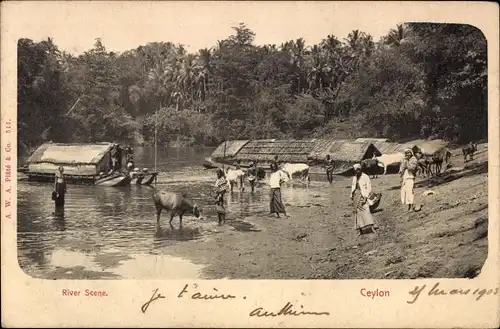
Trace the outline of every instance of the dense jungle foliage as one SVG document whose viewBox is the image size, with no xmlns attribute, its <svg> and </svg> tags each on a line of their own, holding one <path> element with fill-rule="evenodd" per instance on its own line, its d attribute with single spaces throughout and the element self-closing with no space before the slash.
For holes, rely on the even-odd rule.
<svg viewBox="0 0 500 329">
<path fill-rule="evenodd" d="M 48 140 L 60 142 L 113 141 L 134 144 L 153 143 L 156 123 L 158 145 L 214 145 L 226 139 L 295 138 L 331 137 L 336 138 L 367 137 L 383 137 L 399 140 L 411 137 L 440 137 L 461 142 L 483 138 L 487 136 L 487 45 L 483 34 L 476 28 L 466 25 L 411 23 L 397 26 L 377 42 L 367 33 L 355 29 L 343 40 L 329 34 L 321 43 L 307 46 L 304 39 L 290 40 L 278 45 L 253 45 L 255 33 L 243 23 L 234 28 L 234 33 L 209 49 L 201 49 L 196 53 L 188 53 L 183 46 L 165 42 L 153 42 L 122 53 L 107 52 L 102 39 L 97 39 L 93 48 L 78 56 L 60 51 L 52 39 L 38 42 L 23 38 L 18 41 L 18 133 L 21 151 L 31 149 Z"/>
</svg>

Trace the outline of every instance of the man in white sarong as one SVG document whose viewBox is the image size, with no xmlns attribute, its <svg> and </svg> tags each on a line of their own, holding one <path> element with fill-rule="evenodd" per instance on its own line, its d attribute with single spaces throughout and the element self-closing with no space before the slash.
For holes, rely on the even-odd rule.
<svg viewBox="0 0 500 329">
<path fill-rule="evenodd" d="M 353 200 L 354 229 L 358 231 L 358 236 L 364 234 L 364 232 L 375 233 L 374 229 L 378 226 L 375 223 L 369 208 L 368 200 L 371 192 L 371 182 L 369 176 L 362 172 L 360 163 L 353 166 L 354 174 L 352 181 L 351 194 L 351 200 Z"/>
<path fill-rule="evenodd" d="M 403 205 L 408 205 L 408 210 L 409 212 L 414 210 L 414 195 L 413 190 L 417 167 L 418 162 L 411 149 L 407 149 L 404 151 L 405 157 L 401 164 L 400 168 L 399 173 L 402 179 L 401 184 L 401 201 Z"/>
</svg>

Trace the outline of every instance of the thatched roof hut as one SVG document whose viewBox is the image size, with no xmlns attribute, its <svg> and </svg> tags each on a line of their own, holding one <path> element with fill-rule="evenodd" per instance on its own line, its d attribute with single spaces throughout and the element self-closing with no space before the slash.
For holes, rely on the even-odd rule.
<svg viewBox="0 0 500 329">
<path fill-rule="evenodd" d="M 235 156 L 241 149 L 244 146 L 250 141 L 248 140 L 229 140 L 231 141 L 226 141 L 222 143 L 212 152 L 211 157 L 211 158 L 215 159 L 226 158 L 231 158 Z"/>
<path fill-rule="evenodd" d="M 382 154 L 391 154 L 395 153 L 400 152 L 400 144 L 381 141 L 379 142 L 375 142 L 373 143 L 379 150 Z"/>
<path fill-rule="evenodd" d="M 359 138 L 354 141 L 356 142 L 373 142 L 371 143 L 380 142 L 387 142 L 390 140 L 386 138 Z"/>
<path fill-rule="evenodd" d="M 383 154 L 391 154 L 401 152 L 404 150 L 403 144 L 393 143 L 395 142 L 390 142 L 389 139 L 385 138 L 359 138 L 354 141 L 357 142 L 369 142 L 373 143 L 378 150 Z"/>
<path fill-rule="evenodd" d="M 308 158 L 318 164 L 324 163 L 325 157 L 329 154 L 336 164 L 335 172 L 344 172 L 350 170 L 353 164 L 358 163 L 362 160 L 372 158 L 373 155 L 378 156 L 382 154 L 378 148 L 371 142 L 359 142 L 343 140 L 337 141 L 330 141 L 324 145 L 323 149 L 317 148 L 312 152 L 310 154 Z"/>
<path fill-rule="evenodd" d="M 427 155 L 431 155 L 435 153 L 436 152 L 441 150 L 449 145 L 449 142 L 446 141 L 441 139 L 436 139 L 434 140 L 426 141 L 418 143 L 416 143 L 410 148 L 415 152 L 420 151 L 424 154 Z"/>
<path fill-rule="evenodd" d="M 235 160 L 247 161 L 256 160 L 260 163 L 268 163 L 274 160 L 274 158 L 277 154 L 279 161 L 295 163 L 307 163 L 308 159 L 308 156 L 315 147 L 319 141 L 314 139 L 308 140 L 257 140 L 251 141 L 244 145 L 236 155 Z"/>
<path fill-rule="evenodd" d="M 91 176 L 96 175 L 101 171 L 109 171 L 111 152 L 117 144 L 111 143 L 79 144 L 51 143 L 45 143 L 38 148 L 28 159 L 28 171 L 32 174 L 55 174 L 59 166 L 63 167 L 66 174 L 70 175 Z"/>
</svg>

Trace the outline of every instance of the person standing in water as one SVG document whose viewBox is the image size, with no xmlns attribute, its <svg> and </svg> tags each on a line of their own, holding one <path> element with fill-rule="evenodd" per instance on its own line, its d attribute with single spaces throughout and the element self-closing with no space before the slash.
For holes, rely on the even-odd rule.
<svg viewBox="0 0 500 329">
<path fill-rule="evenodd" d="M 327 178 L 330 184 L 332 184 L 333 180 L 334 163 L 333 158 L 332 160 L 329 154 L 326 157 L 326 172 Z"/>
<path fill-rule="evenodd" d="M 369 208 L 368 199 L 371 192 L 371 183 L 370 178 L 366 174 L 362 172 L 360 163 L 353 166 L 354 174 L 352 181 L 351 192 L 351 200 L 353 200 L 353 204 L 354 226 L 355 230 L 358 230 L 358 236 L 362 235 L 366 229 L 370 229 L 371 233 L 375 233 L 374 227 L 375 225 L 372 215 Z"/>
<path fill-rule="evenodd" d="M 251 161 L 248 171 L 248 180 L 250 184 L 252 193 L 254 192 L 255 184 L 257 177 L 257 170 L 256 163 L 255 161 Z"/>
<path fill-rule="evenodd" d="M 413 191 L 418 161 L 414 155 L 411 149 L 407 149 L 404 151 L 405 157 L 401 164 L 400 168 L 399 173 L 401 177 L 401 201 L 403 205 L 408 205 L 408 212 L 413 211 L 414 209 L 414 195 Z"/>
<path fill-rule="evenodd" d="M 281 194 L 281 186 L 287 178 L 283 172 L 279 169 L 277 165 L 273 164 L 271 166 L 272 175 L 271 173 L 269 181 L 270 189 L 270 214 L 276 214 L 277 218 L 280 218 L 279 214 L 283 213 L 285 217 L 290 217 L 286 213 L 286 211 L 282 201 Z"/>
<path fill-rule="evenodd" d="M 220 226 L 225 222 L 225 213 L 226 215 L 224 204 L 224 196 L 227 191 L 228 187 L 228 182 L 225 177 L 224 171 L 220 167 L 217 171 L 217 178 L 214 185 L 214 189 L 216 204 L 216 209 L 218 216 L 218 222 Z"/>
<path fill-rule="evenodd" d="M 64 169 L 61 165 L 58 169 L 58 172 L 56 172 L 54 185 L 54 189 L 52 193 L 52 198 L 55 202 L 55 206 L 58 207 L 64 207 L 65 201 L 65 195 L 67 191 L 66 186 L 66 184 L 64 178 Z"/>
</svg>

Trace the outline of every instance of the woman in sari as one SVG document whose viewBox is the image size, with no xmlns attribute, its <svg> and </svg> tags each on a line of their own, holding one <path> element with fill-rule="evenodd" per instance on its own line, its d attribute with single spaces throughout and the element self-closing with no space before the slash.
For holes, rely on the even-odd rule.
<svg viewBox="0 0 500 329">
<path fill-rule="evenodd" d="M 375 224 L 369 208 L 368 199 L 371 192 L 371 183 L 370 178 L 366 174 L 362 172 L 360 163 L 353 166 L 354 170 L 354 173 L 351 190 L 351 198 L 353 201 L 354 229 L 358 231 L 358 236 L 363 234 L 368 228 L 371 233 L 375 233 L 374 228 Z"/>
<path fill-rule="evenodd" d="M 279 214 L 283 213 L 285 217 L 290 217 L 286 213 L 286 211 L 282 201 L 281 194 L 281 185 L 285 182 L 287 178 L 285 173 L 278 169 L 277 165 L 273 163 L 271 167 L 272 174 L 270 175 L 269 184 L 271 189 L 270 192 L 270 214 L 276 214 L 276 217 L 279 218 Z"/>
<path fill-rule="evenodd" d="M 65 201 L 66 185 L 64 178 L 64 170 L 62 166 L 58 167 L 58 172 L 56 172 L 54 185 L 54 189 L 52 193 L 52 198 L 55 202 L 55 206 L 58 207 L 64 207 Z"/>
<path fill-rule="evenodd" d="M 220 226 L 225 222 L 225 217 L 224 196 L 227 191 L 228 187 L 228 182 L 225 177 L 224 171 L 221 169 L 217 169 L 217 178 L 214 185 L 214 189 L 216 205 L 216 209 L 218 216 L 218 222 Z"/>
<path fill-rule="evenodd" d="M 403 205 L 408 205 L 408 213 L 414 210 L 413 204 L 414 202 L 414 195 L 413 193 L 414 183 L 418 162 L 411 149 L 407 149 L 403 152 L 405 153 L 405 157 L 401 164 L 399 172 L 401 176 L 401 201 Z"/>
</svg>

